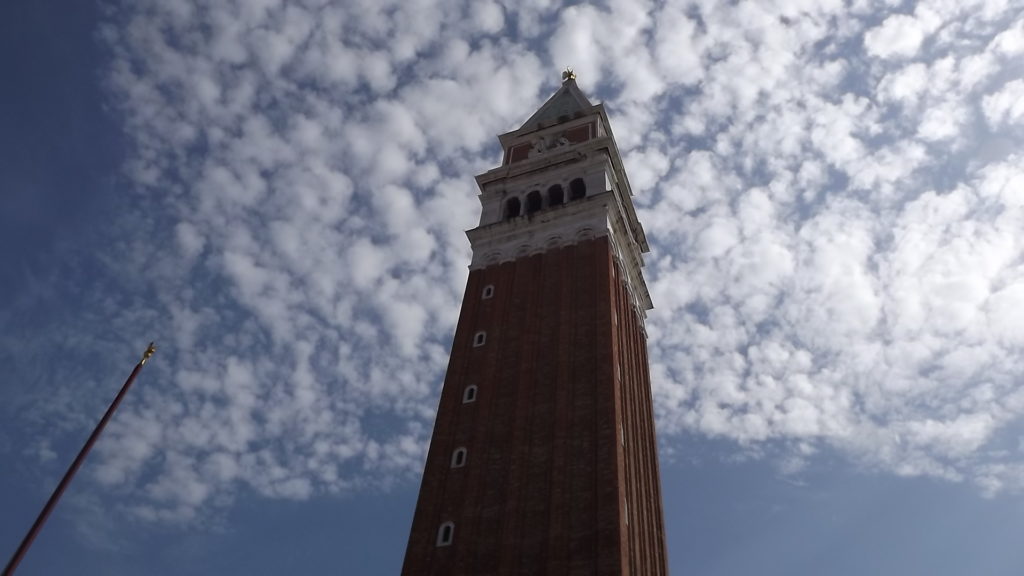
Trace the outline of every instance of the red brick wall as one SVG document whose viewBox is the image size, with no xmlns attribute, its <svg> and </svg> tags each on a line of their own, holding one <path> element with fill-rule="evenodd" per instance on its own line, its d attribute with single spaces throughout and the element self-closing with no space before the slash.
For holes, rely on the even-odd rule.
<svg viewBox="0 0 1024 576">
<path fill-rule="evenodd" d="M 641 321 L 634 311 L 629 294 L 620 271 L 614 270 L 613 294 L 615 353 L 621 368 L 622 385 L 619 391 L 619 399 L 622 416 L 620 443 L 623 447 L 623 489 L 629 512 L 629 522 L 625 529 L 628 551 L 629 574 L 642 575 L 667 574 L 667 568 L 660 480 L 645 333 Z"/>
<path fill-rule="evenodd" d="M 607 240 L 602 238 L 471 272 L 456 333 L 402 572 L 404 576 L 565 575 L 665 574 L 664 541 L 645 340 L 614 266 Z M 452 546 L 435 547 L 437 530 L 444 521 L 456 523 Z M 466 466 L 450 469 L 451 452 L 462 445 L 469 449 Z M 463 389 L 472 383 L 478 386 L 477 402 L 462 404 Z M 485 346 L 473 347 L 473 335 L 482 329 L 488 333 Z M 485 285 L 496 287 L 493 299 L 481 298 Z M 624 514 L 627 500 L 631 518 L 628 526 Z M 620 424 L 625 432 L 625 445 L 621 442 Z"/>
</svg>

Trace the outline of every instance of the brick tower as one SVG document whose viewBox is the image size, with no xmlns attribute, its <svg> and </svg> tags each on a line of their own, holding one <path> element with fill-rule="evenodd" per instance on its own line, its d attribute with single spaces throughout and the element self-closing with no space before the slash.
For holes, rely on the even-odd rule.
<svg viewBox="0 0 1024 576">
<path fill-rule="evenodd" d="M 478 228 L 468 231 L 473 257 L 403 566 L 403 576 L 665 575 L 667 567 L 644 319 L 652 305 L 641 270 L 648 245 L 631 200 L 631 192 L 604 107 L 590 103 L 567 70 L 562 86 L 521 128 L 498 137 L 504 149 L 503 165 L 476 177 L 483 211 Z"/>
</svg>

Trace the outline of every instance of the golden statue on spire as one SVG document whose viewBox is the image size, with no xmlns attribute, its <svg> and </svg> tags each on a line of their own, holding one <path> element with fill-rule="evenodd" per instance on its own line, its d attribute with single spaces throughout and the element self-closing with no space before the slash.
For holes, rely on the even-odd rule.
<svg viewBox="0 0 1024 576">
<path fill-rule="evenodd" d="M 567 67 L 562 73 L 562 79 L 563 83 L 571 80 L 575 80 L 576 76 L 574 72 L 571 67 Z"/>
</svg>

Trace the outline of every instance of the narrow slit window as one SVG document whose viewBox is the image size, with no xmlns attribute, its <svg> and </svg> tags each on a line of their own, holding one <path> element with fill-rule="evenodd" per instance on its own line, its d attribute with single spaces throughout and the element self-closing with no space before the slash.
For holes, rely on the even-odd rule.
<svg viewBox="0 0 1024 576">
<path fill-rule="evenodd" d="M 454 523 L 449 521 L 441 524 L 438 530 L 436 546 L 440 547 L 444 546 L 448 546 L 452 544 L 454 533 Z"/>
<path fill-rule="evenodd" d="M 484 299 L 489 299 L 493 297 L 494 293 L 494 285 L 488 285 L 483 288 L 482 297 Z"/>
<path fill-rule="evenodd" d="M 470 385 L 465 388 L 462 399 L 463 403 L 468 403 L 475 402 L 477 397 L 477 385 Z"/>
<path fill-rule="evenodd" d="M 459 468 L 464 467 L 466 463 L 467 453 L 467 449 L 464 447 L 458 447 L 453 453 L 451 459 L 451 468 Z"/>
<path fill-rule="evenodd" d="M 479 347 L 484 345 L 486 341 L 486 332 L 480 331 L 474 335 L 473 344 L 474 347 Z"/>
</svg>

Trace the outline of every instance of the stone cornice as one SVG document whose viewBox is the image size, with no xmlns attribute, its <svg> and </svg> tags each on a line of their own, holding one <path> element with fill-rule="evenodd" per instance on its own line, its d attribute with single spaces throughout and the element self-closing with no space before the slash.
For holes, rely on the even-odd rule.
<svg viewBox="0 0 1024 576">
<path fill-rule="evenodd" d="M 473 252 L 470 269 L 483 268 L 608 235 L 616 259 L 626 279 L 636 309 L 643 315 L 652 305 L 648 289 L 642 275 L 642 257 L 637 249 L 629 249 L 636 244 L 623 220 L 622 209 L 614 194 L 609 191 L 583 200 L 554 208 L 529 216 L 524 216 L 483 226 L 467 231 Z"/>
</svg>

